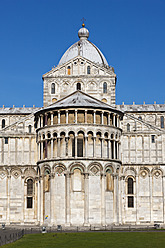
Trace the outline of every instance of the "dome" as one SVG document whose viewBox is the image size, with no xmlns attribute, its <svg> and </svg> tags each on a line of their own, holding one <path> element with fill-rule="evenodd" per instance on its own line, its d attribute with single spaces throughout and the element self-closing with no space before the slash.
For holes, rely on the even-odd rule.
<svg viewBox="0 0 165 248">
<path fill-rule="evenodd" d="M 97 63 L 103 66 L 108 66 L 108 64 L 104 56 L 97 46 L 96 46 L 91 42 L 88 39 L 89 35 L 89 31 L 84 26 L 78 31 L 78 35 L 80 39 L 79 41 L 75 43 L 71 46 L 68 49 L 63 55 L 59 62 L 59 65 L 61 65 L 78 56 L 81 56 L 95 63 Z"/>
</svg>

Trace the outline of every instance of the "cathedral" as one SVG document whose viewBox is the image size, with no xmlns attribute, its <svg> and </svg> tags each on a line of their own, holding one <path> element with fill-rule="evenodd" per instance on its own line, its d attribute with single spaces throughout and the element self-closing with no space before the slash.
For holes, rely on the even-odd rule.
<svg viewBox="0 0 165 248">
<path fill-rule="evenodd" d="M 160 104 L 124 105 L 116 105 L 115 97 L 116 75 L 113 67 L 109 65 L 103 54 L 96 45 L 89 40 L 89 32 L 84 23 L 78 32 L 79 40 L 68 48 L 61 58 L 58 65 L 43 75 L 43 107 L 39 108 L 15 107 L 7 108 L 3 106 L 0 110 L 0 222 L 9 225 L 39 225 L 69 227 L 73 226 L 86 227 L 92 226 L 131 225 L 154 225 L 154 223 L 165 224 L 165 125 L 164 121 L 165 115 L 165 104 Z"/>
</svg>

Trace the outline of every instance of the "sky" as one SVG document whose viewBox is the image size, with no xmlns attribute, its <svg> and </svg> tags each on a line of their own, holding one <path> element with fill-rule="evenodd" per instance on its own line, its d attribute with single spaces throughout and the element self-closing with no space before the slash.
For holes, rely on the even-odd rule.
<svg viewBox="0 0 165 248">
<path fill-rule="evenodd" d="M 14 105 L 18 107 L 24 106 L 31 107 L 34 105 L 38 107 L 43 106 L 43 88 L 42 75 L 50 70 L 55 65 L 56 67 L 65 50 L 78 40 L 78 31 L 81 27 L 83 17 L 86 19 L 85 24 L 89 31 L 89 40 L 97 46 L 105 56 L 110 66 L 113 66 L 117 75 L 116 96 L 116 104 L 131 104 L 135 101 L 135 104 L 152 104 L 155 102 L 162 104 L 165 102 L 165 0 L 85 0 L 81 1 L 75 0 L 4 0 L 0 0 L 0 106 L 11 107 Z"/>
</svg>

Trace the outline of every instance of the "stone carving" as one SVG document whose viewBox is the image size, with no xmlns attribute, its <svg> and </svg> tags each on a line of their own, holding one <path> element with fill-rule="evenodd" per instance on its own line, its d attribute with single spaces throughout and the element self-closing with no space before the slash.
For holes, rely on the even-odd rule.
<svg viewBox="0 0 165 248">
<path fill-rule="evenodd" d="M 0 171 L 0 178 L 3 179 L 7 176 L 7 173 L 5 171 L 1 170 Z"/>
<path fill-rule="evenodd" d="M 21 175 L 21 171 L 17 170 L 12 170 L 11 175 L 16 179 Z"/>
</svg>

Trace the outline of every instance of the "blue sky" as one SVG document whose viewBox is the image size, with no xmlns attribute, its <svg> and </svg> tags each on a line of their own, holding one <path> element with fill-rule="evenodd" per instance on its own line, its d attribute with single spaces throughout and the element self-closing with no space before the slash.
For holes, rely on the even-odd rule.
<svg viewBox="0 0 165 248">
<path fill-rule="evenodd" d="M 133 101 L 138 104 L 155 102 L 160 103 L 165 103 L 165 0 L 94 0 L 72 1 L 60 0 L 0 0 L 0 87 L 0 107 L 4 105 L 9 107 L 13 105 L 20 107 L 24 105 L 29 106 L 35 105 L 42 106 L 42 91 L 43 87 L 42 80 L 42 75 L 50 70 L 52 66 L 57 65 L 62 55 L 68 47 L 78 40 L 77 32 L 81 26 L 81 20 L 83 16 L 86 20 L 86 26 L 90 32 L 89 40 L 99 47 L 105 56 L 109 64 L 113 66 L 117 75 L 116 99 L 116 103 L 120 105 L 123 101 L 127 104 L 132 104 Z"/>
</svg>

